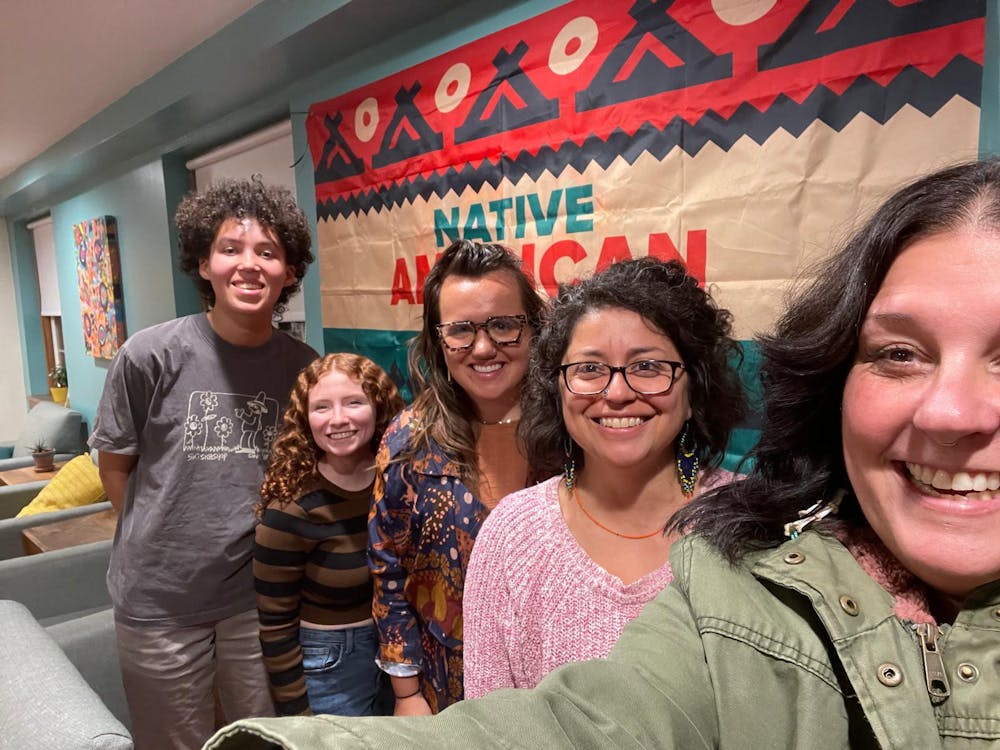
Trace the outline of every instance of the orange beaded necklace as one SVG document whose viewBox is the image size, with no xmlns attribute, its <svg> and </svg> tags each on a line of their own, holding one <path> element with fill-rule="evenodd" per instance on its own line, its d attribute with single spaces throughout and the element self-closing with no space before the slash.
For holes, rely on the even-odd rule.
<svg viewBox="0 0 1000 750">
<path fill-rule="evenodd" d="M 575 481 L 569 488 L 572 496 L 579 508 L 588 519 L 603 530 L 618 537 L 631 540 L 641 540 L 653 537 L 657 534 L 662 534 L 664 530 L 662 526 L 646 534 L 634 535 L 626 534 L 613 530 L 602 523 L 589 512 L 583 505 L 578 495 Z"/>
</svg>

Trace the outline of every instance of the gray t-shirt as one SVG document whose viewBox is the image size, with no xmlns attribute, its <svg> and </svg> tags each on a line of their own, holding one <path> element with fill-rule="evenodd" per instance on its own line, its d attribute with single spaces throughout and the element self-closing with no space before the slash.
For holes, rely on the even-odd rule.
<svg viewBox="0 0 1000 750">
<path fill-rule="evenodd" d="M 204 313 L 162 323 L 129 337 L 110 367 L 89 443 L 93 449 L 139 457 L 127 484 L 123 509 L 113 544 L 108 583 L 117 618 L 134 625 L 199 625 L 255 608 L 251 562 L 255 519 L 253 514 L 270 445 L 280 425 L 288 394 L 300 370 L 318 356 L 309 346 L 277 330 L 266 344 L 258 347 L 233 346 L 216 335 Z"/>
</svg>

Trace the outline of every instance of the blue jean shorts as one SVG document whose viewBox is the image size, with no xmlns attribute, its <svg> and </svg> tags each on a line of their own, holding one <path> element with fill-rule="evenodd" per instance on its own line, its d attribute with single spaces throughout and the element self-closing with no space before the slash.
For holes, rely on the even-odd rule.
<svg viewBox="0 0 1000 750">
<path fill-rule="evenodd" d="M 324 630 L 300 627 L 299 636 L 302 652 L 306 684 L 310 706 L 314 714 L 328 714 L 354 716 L 389 715 L 393 709 L 392 692 L 388 677 L 378 667 L 375 662 L 378 646 L 378 638 L 375 625 L 370 623 L 359 627 L 337 630 Z"/>
</svg>

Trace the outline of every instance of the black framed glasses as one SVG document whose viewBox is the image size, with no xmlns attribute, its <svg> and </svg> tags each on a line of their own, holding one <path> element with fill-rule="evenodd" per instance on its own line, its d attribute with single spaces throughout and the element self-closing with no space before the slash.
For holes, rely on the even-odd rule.
<svg viewBox="0 0 1000 750">
<path fill-rule="evenodd" d="M 499 347 L 512 346 L 519 343 L 528 318 L 523 314 L 516 315 L 492 316 L 480 323 L 469 321 L 456 321 L 438 324 L 436 328 L 438 334 L 445 347 L 452 351 L 459 351 L 471 348 L 475 342 L 478 330 L 484 330 L 492 342 Z"/>
<path fill-rule="evenodd" d="M 564 364 L 558 368 L 562 375 L 567 389 L 572 393 L 579 395 L 596 395 L 604 393 L 609 388 L 615 373 L 621 373 L 626 383 L 634 392 L 644 395 L 657 395 L 669 393 L 681 372 L 685 369 L 683 363 L 669 360 L 639 360 L 623 366 L 612 366 L 602 362 L 587 361 Z"/>
</svg>

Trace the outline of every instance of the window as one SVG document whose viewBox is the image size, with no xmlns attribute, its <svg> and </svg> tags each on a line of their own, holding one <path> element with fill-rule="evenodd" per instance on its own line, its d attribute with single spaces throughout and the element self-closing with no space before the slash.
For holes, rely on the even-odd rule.
<svg viewBox="0 0 1000 750">
<path fill-rule="evenodd" d="M 27 227 L 32 233 L 35 254 L 40 305 L 40 315 L 46 363 L 46 371 L 50 372 L 56 365 L 65 365 L 65 358 L 62 333 L 61 311 L 54 241 L 53 223 L 50 217 L 44 217 L 28 224 Z"/>
</svg>

